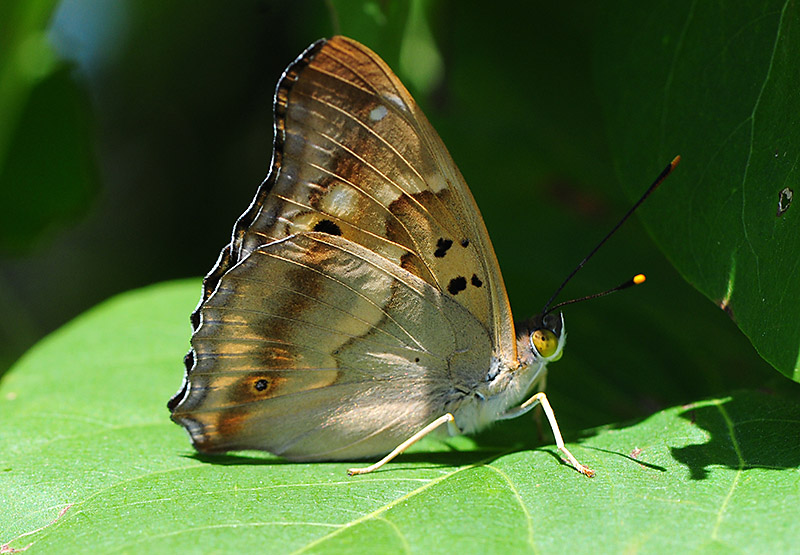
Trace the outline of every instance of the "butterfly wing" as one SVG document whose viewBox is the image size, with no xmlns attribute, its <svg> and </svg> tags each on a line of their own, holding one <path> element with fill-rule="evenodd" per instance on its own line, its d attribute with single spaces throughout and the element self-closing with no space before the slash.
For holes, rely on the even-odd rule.
<svg viewBox="0 0 800 555">
<path fill-rule="evenodd" d="M 343 442 L 336 454 L 349 457 L 381 452 L 400 436 L 441 415 L 444 401 L 431 402 L 430 383 L 457 389 L 459 376 L 469 381 L 475 371 L 484 377 L 494 355 L 510 368 L 516 364 L 516 345 L 509 304 L 495 255 L 477 206 L 445 147 L 404 86 L 378 56 L 361 44 L 340 36 L 313 44 L 285 70 L 275 94 L 275 140 L 272 168 L 250 207 L 237 222 L 231 241 L 204 282 L 204 295 L 192 318 L 194 333 L 184 386 L 169 403 L 174 419 L 187 427 L 199 449 L 263 448 L 295 458 L 320 457 L 320 441 Z M 421 298 L 438 300 L 425 306 L 423 326 L 410 325 L 419 314 L 395 298 L 375 303 L 411 334 L 404 349 L 434 349 L 439 359 L 424 358 L 409 367 L 407 356 L 387 354 L 362 360 L 364 366 L 335 358 L 339 344 L 292 339 L 290 352 L 283 358 L 261 341 L 236 341 L 233 336 L 251 329 L 246 316 L 257 320 L 264 314 L 304 312 L 292 327 L 269 320 L 269 341 L 292 334 L 311 337 L 321 324 L 333 335 L 346 332 L 351 336 L 350 353 L 373 353 L 373 344 L 362 342 L 351 317 L 338 321 L 328 313 L 337 293 L 308 290 L 312 275 L 333 276 L 346 284 L 351 277 L 331 259 L 311 270 L 289 272 L 278 279 L 255 280 L 246 294 L 234 276 L 256 274 L 262 264 L 274 271 L 275 262 L 265 263 L 265 253 L 310 246 L 304 241 L 322 234 L 349 247 L 348 263 L 358 265 L 367 261 L 382 272 L 367 289 L 397 288 L 412 281 Z M 440 339 L 430 327 L 453 329 L 452 321 L 469 331 L 476 324 L 483 332 L 474 348 L 475 358 L 470 371 L 438 366 L 458 355 L 456 338 Z M 270 401 L 232 400 L 244 374 L 252 370 L 278 372 L 283 382 L 266 380 Z M 377 369 L 401 378 L 406 389 L 402 395 L 382 381 L 373 391 L 370 371 Z M 372 425 L 327 435 L 324 441 L 318 437 L 333 421 Z M 236 300 L 240 324 L 230 325 L 216 313 Z M 229 357 L 238 359 L 250 369 L 227 370 Z M 354 437 L 360 438 L 361 448 L 344 446 Z M 387 424 L 396 414 L 405 427 Z M 353 308 L 349 315 L 371 322 Z M 363 300 L 356 310 L 371 310 Z M 381 333 L 367 328 L 365 334 Z"/>
<path fill-rule="evenodd" d="M 464 304 L 490 331 L 498 354 L 516 361 L 516 344 L 509 304 L 497 260 L 477 205 L 444 144 L 401 82 L 374 52 L 352 40 L 339 36 L 313 45 L 286 70 L 276 91 L 276 140 L 272 170 L 249 209 L 237 224 L 231 248 L 233 262 L 241 260 L 261 245 L 304 231 L 318 230 L 336 232 L 398 264 Z"/>
<path fill-rule="evenodd" d="M 258 248 L 228 272 L 201 309 L 201 324 L 191 340 L 196 357 L 187 392 L 172 416 L 188 429 L 197 448 L 203 451 L 261 449 L 299 460 L 357 458 L 387 452 L 439 415 L 454 409 L 467 391 L 485 378 L 485 365 L 491 354 L 491 342 L 484 327 L 461 305 L 416 276 L 359 245 L 337 236 L 314 232 L 298 234 Z"/>
</svg>

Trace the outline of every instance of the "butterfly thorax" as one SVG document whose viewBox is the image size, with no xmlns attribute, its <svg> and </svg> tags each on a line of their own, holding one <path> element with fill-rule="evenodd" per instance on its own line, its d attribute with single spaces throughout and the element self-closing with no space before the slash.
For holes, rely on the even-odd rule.
<svg viewBox="0 0 800 555">
<path fill-rule="evenodd" d="M 543 390 L 547 371 L 547 364 L 560 358 L 565 344 L 566 334 L 563 321 L 561 314 L 557 316 L 538 316 L 520 327 L 517 334 L 517 345 L 518 357 L 517 361 L 507 361 L 494 354 L 485 381 L 477 386 L 471 396 L 465 399 L 454 412 L 456 423 L 462 432 L 468 434 L 476 432 L 501 419 L 503 414 L 514 408 L 527 399 L 535 392 Z M 539 340 L 543 332 L 555 343 L 543 345 Z"/>
</svg>

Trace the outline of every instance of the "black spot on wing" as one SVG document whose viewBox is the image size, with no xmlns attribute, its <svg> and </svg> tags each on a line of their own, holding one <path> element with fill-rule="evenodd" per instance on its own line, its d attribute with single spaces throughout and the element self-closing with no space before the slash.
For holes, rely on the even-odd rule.
<svg viewBox="0 0 800 555">
<path fill-rule="evenodd" d="M 261 378 L 263 379 L 258 379 L 254 384 L 255 389 L 258 391 L 262 391 L 266 390 L 269 386 L 269 381 L 266 379 Z"/>
<path fill-rule="evenodd" d="M 323 219 L 316 224 L 313 229 L 314 231 L 326 233 L 332 235 L 341 236 L 342 234 L 340 227 L 335 223 L 327 219 Z"/>
<path fill-rule="evenodd" d="M 459 276 L 459 277 L 451 279 L 447 287 L 448 291 L 453 295 L 457 294 L 461 291 L 465 290 L 467 286 L 466 278 Z"/>
<path fill-rule="evenodd" d="M 482 287 L 483 284 L 476 274 L 473 274 L 471 280 L 472 285 L 478 288 Z"/>
<path fill-rule="evenodd" d="M 460 241 L 461 246 L 465 248 L 469 246 L 470 242 L 469 239 L 465 238 Z"/>
<path fill-rule="evenodd" d="M 435 252 L 434 251 L 434 256 L 438 258 L 443 258 L 453 243 L 453 241 L 448 239 L 439 238 L 437 242 L 437 248 Z"/>
</svg>

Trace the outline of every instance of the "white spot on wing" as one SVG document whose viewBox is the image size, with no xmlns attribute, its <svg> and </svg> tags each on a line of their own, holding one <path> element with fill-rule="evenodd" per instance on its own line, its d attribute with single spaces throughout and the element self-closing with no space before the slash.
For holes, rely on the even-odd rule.
<svg viewBox="0 0 800 555">
<path fill-rule="evenodd" d="M 369 115 L 371 121 L 380 121 L 386 116 L 388 112 L 387 108 L 383 105 L 379 105 L 372 110 Z"/>
<path fill-rule="evenodd" d="M 342 185 L 336 185 L 330 189 L 328 193 L 323 197 L 321 209 L 325 212 L 343 217 L 355 213 L 358 207 L 358 194 L 355 190 L 348 186 Z"/>
<path fill-rule="evenodd" d="M 406 104 L 402 100 L 401 98 L 396 95 L 389 93 L 383 95 L 383 98 L 387 100 L 393 104 L 398 108 L 404 112 L 408 112 L 408 108 Z"/>
</svg>

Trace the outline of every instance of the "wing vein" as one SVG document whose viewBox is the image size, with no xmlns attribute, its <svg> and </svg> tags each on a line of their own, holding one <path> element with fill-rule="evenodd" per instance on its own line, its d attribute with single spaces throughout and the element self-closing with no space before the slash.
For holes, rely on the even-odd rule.
<svg viewBox="0 0 800 555">
<path fill-rule="evenodd" d="M 398 114 L 405 121 L 417 132 L 417 136 L 422 139 L 425 135 L 415 121 L 407 116 L 405 112 L 398 109 L 395 103 L 380 93 L 380 89 L 361 73 L 347 63 L 343 58 L 335 57 L 329 53 L 329 57 L 354 74 L 370 87 L 371 91 L 367 91 L 363 88 L 339 75 L 325 70 L 320 67 L 316 66 L 311 69 L 332 78 L 357 90 L 370 94 L 375 97 L 380 101 L 389 100 L 388 107 Z M 370 57 L 374 66 L 379 68 L 387 83 L 391 83 L 398 98 L 411 112 L 413 100 L 405 100 L 401 97 L 404 96 L 401 91 L 405 88 L 400 84 L 401 89 L 398 89 L 395 78 L 392 73 L 375 60 Z M 427 141 L 421 140 L 419 144 L 424 147 L 430 158 L 435 164 L 436 160 L 431 144 Z M 346 51 L 330 43 L 331 48 L 341 53 L 347 55 Z M 324 88 L 334 93 L 338 92 L 319 84 L 320 88 Z M 437 201 L 441 204 L 445 211 L 448 211 L 445 205 L 437 197 Z M 420 179 L 427 184 L 424 178 L 419 175 Z M 321 99 L 316 98 L 314 99 L 324 103 Z M 442 226 L 443 230 L 448 227 Z M 425 118 L 420 113 L 420 117 Z M 388 105 L 381 102 L 382 105 Z M 411 115 L 416 116 L 413 112 Z M 412 167 L 417 174 L 416 170 Z"/>
<path fill-rule="evenodd" d="M 300 267 L 310 270 L 326 279 L 334 282 L 349 290 L 372 305 L 385 315 L 385 317 L 391 321 L 404 331 L 419 347 L 422 351 L 429 352 L 424 346 L 420 344 L 408 330 L 388 313 L 385 309 L 365 295 L 341 281 L 310 266 L 291 259 L 279 256 L 259 250 L 254 252 L 270 257 L 288 262 Z M 421 299 L 430 304 L 434 305 L 415 289 L 395 276 L 389 275 L 393 278 L 402 283 L 409 289 L 415 292 Z M 387 272 L 355 254 L 339 248 L 340 250 L 365 261 L 385 275 L 387 275 Z M 332 248 L 334 246 L 326 243 L 324 243 Z M 320 242 L 319 240 L 314 239 L 315 241 Z"/>
<path fill-rule="evenodd" d="M 328 212 L 322 212 L 318 209 L 312 206 L 303 203 L 294 198 L 275 193 L 275 197 L 285 202 L 310 211 L 322 213 L 326 216 L 345 224 L 366 234 L 375 239 L 388 244 L 412 254 L 418 255 L 418 252 L 410 250 L 409 248 L 386 237 L 381 236 L 352 222 L 335 215 Z M 340 177 L 328 172 L 331 176 L 341 180 Z M 354 187 L 357 191 L 364 192 L 360 188 Z M 353 186 L 348 182 L 343 182 L 347 185 Z M 325 168 L 317 168 L 323 170 Z"/>
<path fill-rule="evenodd" d="M 312 300 L 337 311 L 342 314 L 346 315 L 361 323 L 366 325 L 375 330 L 404 344 L 406 344 L 404 340 L 385 330 L 376 326 L 370 322 L 358 317 L 354 314 L 343 309 L 335 305 L 326 302 L 318 298 L 304 293 L 298 289 L 288 287 L 280 284 L 270 283 L 270 287 L 277 288 L 294 293 L 305 298 Z M 267 283 L 263 280 L 234 275 L 228 277 L 234 281 L 258 283 Z M 400 328 L 412 342 L 418 343 L 413 338 L 404 328 Z"/>
<path fill-rule="evenodd" d="M 212 307 L 222 312 L 239 312 L 253 314 L 257 314 L 276 319 L 296 323 L 315 328 L 322 331 L 343 336 L 352 340 L 356 339 L 386 349 L 397 349 L 397 346 L 392 346 L 373 340 L 365 338 L 363 335 L 354 335 L 334 328 L 321 325 L 309 321 L 264 311 L 237 307 L 220 306 Z M 206 321 L 213 324 L 221 323 L 232 328 L 246 326 L 246 324 L 228 321 L 212 319 L 207 319 Z M 409 347 L 400 347 L 400 349 L 414 352 L 418 352 L 414 349 Z M 422 352 L 426 352 L 432 356 L 436 356 L 423 348 Z M 229 339 L 234 341 L 234 338 Z"/>
<path fill-rule="evenodd" d="M 340 148 L 368 168 L 388 184 L 393 187 L 412 202 L 419 210 L 425 214 L 430 221 L 434 222 L 443 230 L 452 235 L 454 239 L 459 238 L 460 233 L 455 233 L 449 225 L 445 225 L 437 218 L 417 199 L 408 191 L 374 165 L 346 145 L 327 134 L 310 126 L 301 126 L 312 133 L 316 133 L 336 146 Z M 452 213 L 441 200 L 436 192 L 431 189 L 423 178 L 422 182 L 425 186 L 425 190 L 431 193 L 433 197 L 442 208 L 443 213 L 452 214 Z M 333 124 L 329 119 L 319 112 L 316 112 L 318 116 Z M 326 102 L 320 101 L 320 103 L 327 104 Z"/>
</svg>

